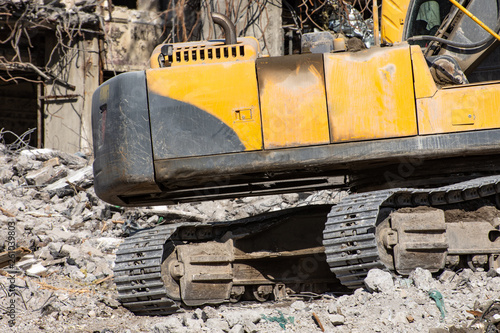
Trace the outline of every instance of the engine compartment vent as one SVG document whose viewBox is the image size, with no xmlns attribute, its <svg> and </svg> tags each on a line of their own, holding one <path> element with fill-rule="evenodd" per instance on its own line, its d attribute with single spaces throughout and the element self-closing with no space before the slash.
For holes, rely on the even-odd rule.
<svg viewBox="0 0 500 333">
<path fill-rule="evenodd" d="M 216 62 L 222 61 L 245 60 L 245 45 L 231 45 L 227 46 L 225 45 L 213 47 L 206 47 L 199 45 L 201 46 L 192 46 L 175 48 L 172 55 L 168 55 L 168 61 L 173 65 Z"/>
</svg>

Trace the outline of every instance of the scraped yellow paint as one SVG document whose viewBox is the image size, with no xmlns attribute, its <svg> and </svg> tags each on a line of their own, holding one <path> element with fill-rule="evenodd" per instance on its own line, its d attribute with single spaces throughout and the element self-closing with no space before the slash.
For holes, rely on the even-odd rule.
<svg viewBox="0 0 500 333">
<path fill-rule="evenodd" d="M 196 65 L 186 67 L 178 66 L 146 70 L 148 88 L 151 92 L 193 105 L 206 112 L 216 117 L 235 131 L 247 151 L 262 149 L 262 135 L 255 64 L 254 60 Z M 240 118 L 246 116 L 245 120 Z M 247 118 L 251 114 L 251 119 Z"/>
<path fill-rule="evenodd" d="M 354 53 L 325 54 L 325 72 L 327 99 L 331 130 L 331 142 L 338 142 L 396 137 L 417 135 L 415 104 L 410 48 L 406 43 L 389 48 L 375 48 Z"/>
</svg>

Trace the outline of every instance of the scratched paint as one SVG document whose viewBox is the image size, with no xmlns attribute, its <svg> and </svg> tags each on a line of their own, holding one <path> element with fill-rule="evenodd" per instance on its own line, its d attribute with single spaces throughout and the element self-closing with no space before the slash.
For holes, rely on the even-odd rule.
<svg viewBox="0 0 500 333">
<path fill-rule="evenodd" d="M 418 100 L 417 107 L 419 126 L 419 134 L 447 133 L 496 128 L 500 127 L 500 118 L 492 115 L 493 110 L 500 110 L 500 82 L 495 84 L 483 85 L 479 84 L 473 85 L 458 85 L 438 90 L 434 96 L 429 98 L 423 98 Z"/>
<path fill-rule="evenodd" d="M 323 54 L 309 54 L 307 55 L 278 57 L 257 60 L 257 67 L 264 139 L 264 148 L 270 149 L 311 145 L 329 143 L 329 128 L 326 105 L 326 98 L 324 84 Z"/>
<path fill-rule="evenodd" d="M 344 54 L 331 54 L 325 55 L 325 73 L 328 110 L 331 127 L 331 142 L 337 142 L 407 136 L 417 134 L 415 103 L 410 53 L 410 48 L 407 43 L 389 48 L 378 48 L 362 51 L 354 55 Z"/>
</svg>

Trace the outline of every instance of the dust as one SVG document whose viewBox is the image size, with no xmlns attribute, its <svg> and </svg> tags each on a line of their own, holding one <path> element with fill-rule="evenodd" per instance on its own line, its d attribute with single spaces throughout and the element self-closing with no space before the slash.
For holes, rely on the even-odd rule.
<svg viewBox="0 0 500 333">
<path fill-rule="evenodd" d="M 496 218 L 500 218 L 500 211 L 494 206 L 490 204 L 481 203 L 486 205 L 478 207 L 475 205 L 468 204 L 467 206 L 459 207 L 455 206 L 449 207 L 444 208 L 445 219 L 446 223 L 463 222 L 472 222 L 485 221 L 489 222 L 494 220 Z M 425 206 L 419 206 L 417 207 L 407 207 L 399 209 L 398 212 L 405 213 L 412 213 L 430 211 L 437 210 L 438 208 L 431 207 Z"/>
<path fill-rule="evenodd" d="M 485 221 L 490 222 L 495 218 L 500 216 L 500 211 L 496 207 L 492 206 L 483 206 L 476 210 L 472 211 L 468 211 L 461 209 L 455 209 L 445 210 L 445 220 L 447 223 L 456 222 L 470 222 Z"/>
</svg>

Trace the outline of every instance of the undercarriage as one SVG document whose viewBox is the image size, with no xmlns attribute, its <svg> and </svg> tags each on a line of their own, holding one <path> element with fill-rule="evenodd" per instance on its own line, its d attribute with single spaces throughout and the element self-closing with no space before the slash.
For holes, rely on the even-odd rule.
<svg viewBox="0 0 500 333">
<path fill-rule="evenodd" d="M 364 286 L 364 279 L 371 268 L 381 268 L 405 276 L 418 266 L 436 273 L 446 268 L 497 269 L 500 265 L 500 213 L 499 209 L 500 176 L 489 176 L 433 189 L 416 189 L 404 188 L 376 191 L 348 196 L 335 206 L 323 205 L 311 205 L 268 213 L 236 221 L 205 223 L 182 223 L 143 230 L 130 237 L 119 248 L 114 271 L 121 302 L 134 313 L 145 315 L 166 315 L 177 311 L 183 306 L 197 306 L 245 300 L 263 301 L 283 299 L 292 294 L 318 294 L 328 291 L 346 291 Z"/>
</svg>

